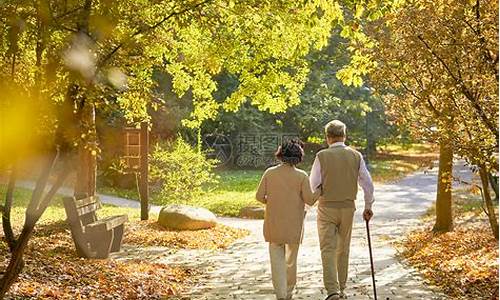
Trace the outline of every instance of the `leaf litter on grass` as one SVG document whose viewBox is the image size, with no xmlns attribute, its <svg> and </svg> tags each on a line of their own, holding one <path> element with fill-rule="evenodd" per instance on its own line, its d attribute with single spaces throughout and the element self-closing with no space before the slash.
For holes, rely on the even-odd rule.
<svg viewBox="0 0 500 300">
<path fill-rule="evenodd" d="M 470 218 L 466 221 L 458 220 L 454 231 L 446 233 L 433 233 L 430 225 L 412 232 L 399 244 L 399 254 L 411 265 L 418 269 L 428 282 L 439 287 L 448 295 L 456 299 L 497 299 L 499 286 L 498 267 L 498 243 L 493 236 L 487 223 L 484 219 Z"/>
<path fill-rule="evenodd" d="M 171 297 L 181 295 L 189 286 L 193 285 L 199 276 L 199 272 L 185 267 L 172 267 L 162 263 L 155 263 L 147 259 L 136 259 L 124 261 L 116 260 L 111 258 L 102 260 L 78 258 L 76 254 L 69 230 L 64 222 L 56 222 L 47 224 L 42 224 L 36 228 L 25 255 L 25 267 L 8 294 L 7 299 L 167 299 Z M 146 246 L 151 245 L 176 248 L 205 249 L 223 249 L 242 236 L 247 235 L 245 231 L 220 225 L 213 229 L 189 232 L 181 231 L 174 231 L 163 229 L 151 221 L 134 221 L 127 224 L 125 242 Z M 10 257 L 5 241 L 0 246 L 0 264 L 5 269 Z"/>
</svg>

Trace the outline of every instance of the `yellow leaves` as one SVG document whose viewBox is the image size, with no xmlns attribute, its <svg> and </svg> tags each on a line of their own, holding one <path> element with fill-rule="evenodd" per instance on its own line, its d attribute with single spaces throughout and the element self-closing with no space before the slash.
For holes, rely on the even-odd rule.
<svg viewBox="0 0 500 300">
<path fill-rule="evenodd" d="M 363 4 L 358 4 L 356 5 L 355 6 L 355 11 L 354 15 L 356 19 L 361 19 L 361 17 L 362 17 L 365 10 L 365 8 Z"/>
<path fill-rule="evenodd" d="M 470 192 L 474 195 L 479 195 L 481 194 L 481 190 L 482 190 L 478 185 L 474 184 L 470 186 Z"/>
<path fill-rule="evenodd" d="M 94 31 L 97 32 L 97 36 L 100 40 L 104 40 L 108 38 L 112 37 L 113 32 L 117 24 L 117 21 L 112 19 L 107 16 L 101 15 L 92 15 L 90 18 L 90 23 L 93 28 Z"/>
<path fill-rule="evenodd" d="M 444 136 L 453 137 L 456 154 L 466 158 L 474 164 L 485 163 L 497 164 L 491 158 L 498 143 L 498 136 L 489 124 L 498 124 L 498 83 L 496 71 L 491 72 L 487 71 L 492 65 L 485 60 L 483 46 L 488 45 L 498 53 L 498 22 L 496 13 L 498 5 L 498 1 L 486 1 L 482 7 L 480 25 L 493 30 L 479 38 L 472 27 L 462 25 L 473 18 L 475 4 L 468 1 L 406 1 L 403 6 L 397 3 L 391 13 L 385 16 L 383 25 L 374 25 L 370 34 L 378 43 L 377 48 L 373 49 L 373 57 L 381 62 L 379 70 L 371 74 L 373 84 L 397 92 L 397 101 L 387 101 L 390 111 L 394 117 L 407 124 L 415 135 L 422 135 L 426 138 L 436 140 Z M 444 129 L 437 131 L 431 129 L 438 124 L 442 125 Z"/>
<path fill-rule="evenodd" d="M 409 234 L 401 244 L 400 254 L 412 265 L 423 273 L 427 281 L 438 286 L 452 297 L 466 297 L 470 299 L 490 299 L 492 293 L 498 289 L 498 246 L 485 220 L 477 220 L 458 225 L 454 232 L 439 234 L 433 234 L 430 228 L 415 231 Z"/>
<path fill-rule="evenodd" d="M 155 221 L 144 221 L 130 224 L 125 236 L 125 243 L 146 246 L 166 246 L 172 248 L 207 249 L 223 249 L 232 244 L 235 240 L 248 235 L 247 231 L 222 225 L 218 225 L 212 229 L 192 231 L 181 231 L 169 230 L 162 227 Z"/>
</svg>

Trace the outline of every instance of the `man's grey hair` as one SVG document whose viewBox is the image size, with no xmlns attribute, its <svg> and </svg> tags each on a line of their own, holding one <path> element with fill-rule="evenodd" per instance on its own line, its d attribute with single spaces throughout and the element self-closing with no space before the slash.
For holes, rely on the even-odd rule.
<svg viewBox="0 0 500 300">
<path fill-rule="evenodd" d="M 326 136 L 331 138 L 346 137 L 346 125 L 342 122 L 338 120 L 335 120 L 331 121 L 325 125 L 325 132 Z"/>
</svg>

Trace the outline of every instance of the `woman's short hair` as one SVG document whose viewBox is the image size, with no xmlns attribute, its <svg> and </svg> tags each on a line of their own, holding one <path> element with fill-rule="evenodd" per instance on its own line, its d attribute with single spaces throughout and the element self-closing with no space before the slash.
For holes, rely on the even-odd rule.
<svg viewBox="0 0 500 300">
<path fill-rule="evenodd" d="M 303 160 L 304 155 L 304 151 L 303 149 L 304 143 L 298 139 L 292 139 L 283 142 L 278 148 L 275 154 L 276 158 L 284 163 L 289 163 L 287 164 L 295 165 L 299 163 Z"/>
</svg>

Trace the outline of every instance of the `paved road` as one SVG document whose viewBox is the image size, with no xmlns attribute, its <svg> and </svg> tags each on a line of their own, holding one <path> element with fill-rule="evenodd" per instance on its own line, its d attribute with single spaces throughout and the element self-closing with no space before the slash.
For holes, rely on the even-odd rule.
<svg viewBox="0 0 500 300">
<path fill-rule="evenodd" d="M 137 200 L 133 200 L 119 197 L 115 196 L 102 194 L 98 194 L 100 200 L 104 203 L 122 207 L 136 208 L 140 208 L 140 204 Z M 16 186 L 30 189 L 34 189 L 35 183 L 32 181 L 16 181 Z M 61 187 L 57 193 L 63 196 L 73 196 L 73 188 L 65 187 Z M 150 212 L 158 214 L 161 208 L 160 206 L 154 205 L 150 205 Z M 46 187 L 47 191 L 50 187 L 50 184 Z"/>
</svg>

